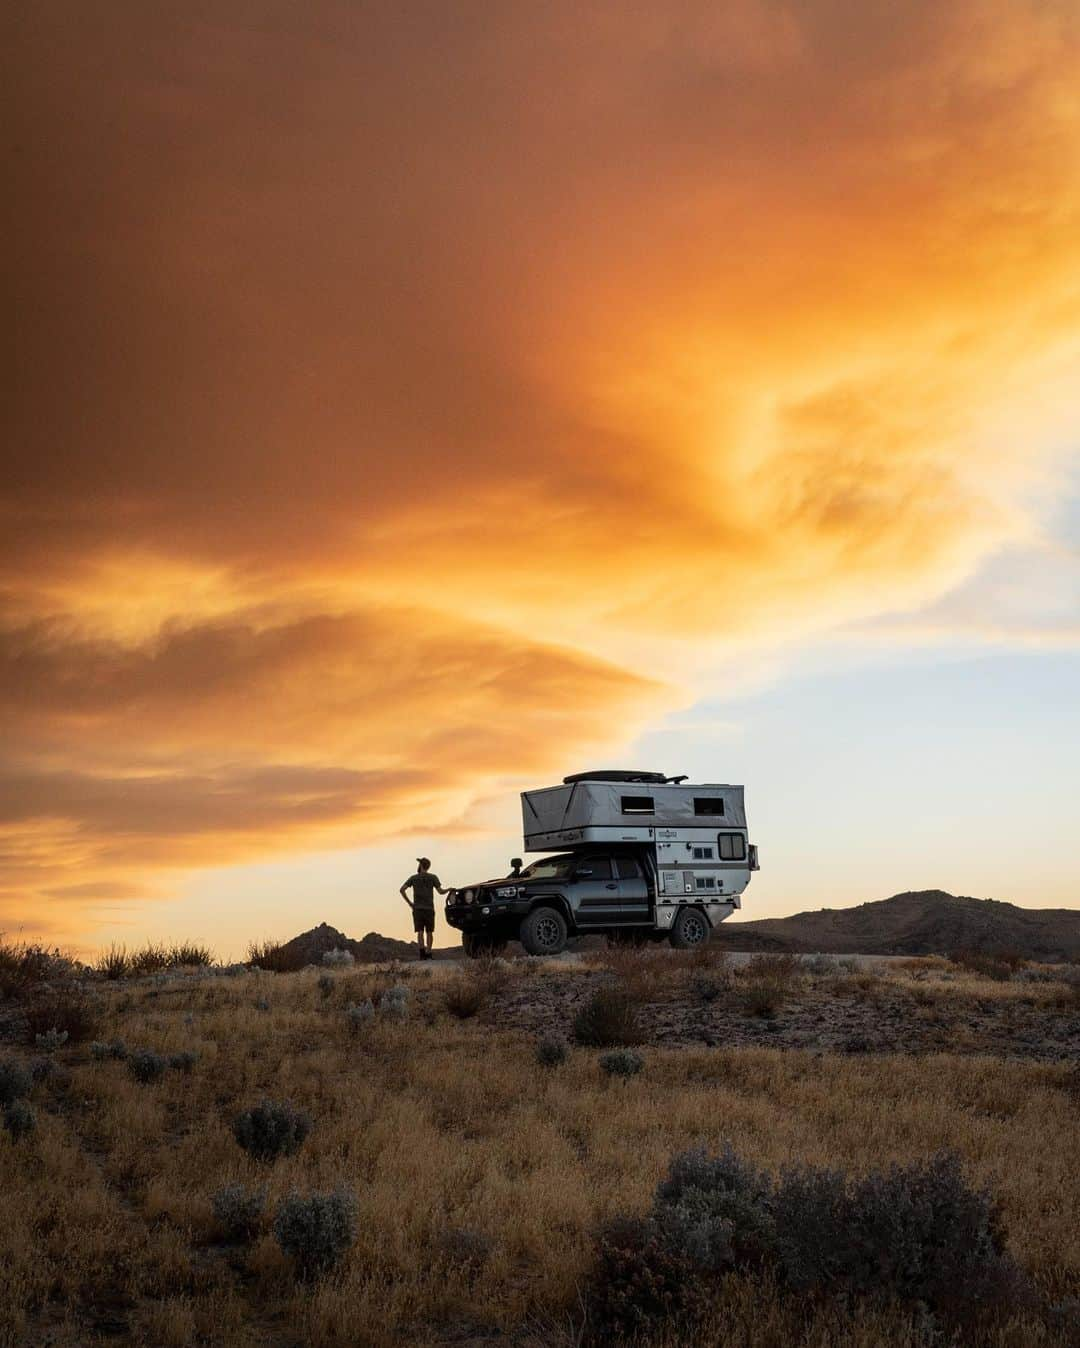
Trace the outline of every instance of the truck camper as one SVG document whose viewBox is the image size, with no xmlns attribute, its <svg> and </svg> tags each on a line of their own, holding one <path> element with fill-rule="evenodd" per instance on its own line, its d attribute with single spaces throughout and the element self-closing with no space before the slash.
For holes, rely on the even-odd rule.
<svg viewBox="0 0 1080 1348">
<path fill-rule="evenodd" d="M 748 839 L 743 786 L 695 783 L 653 772 L 604 770 L 571 775 L 560 785 L 521 793 L 525 851 L 547 854 L 523 868 L 517 862 L 507 877 L 449 891 L 446 904 L 446 922 L 461 931 L 464 950 L 474 957 L 518 939 L 530 954 L 557 954 L 574 935 L 599 934 L 635 942 L 668 940 L 678 949 L 705 944 L 714 926 L 740 907 L 740 897 L 758 864 L 756 848 Z"/>
</svg>

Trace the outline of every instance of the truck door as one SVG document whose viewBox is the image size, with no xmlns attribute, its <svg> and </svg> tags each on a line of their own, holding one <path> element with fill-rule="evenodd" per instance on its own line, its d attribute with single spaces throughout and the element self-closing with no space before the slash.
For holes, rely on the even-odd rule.
<svg viewBox="0 0 1080 1348">
<path fill-rule="evenodd" d="M 628 855 L 614 857 L 614 865 L 618 886 L 618 911 L 619 921 L 625 923 L 651 923 L 651 914 L 647 881 L 638 858 Z"/>
<path fill-rule="evenodd" d="M 578 928 L 584 928 L 608 925 L 611 920 L 611 914 L 618 908 L 619 886 L 613 874 L 609 857 L 588 855 L 582 857 L 575 869 L 572 886 L 572 897 Z"/>
</svg>

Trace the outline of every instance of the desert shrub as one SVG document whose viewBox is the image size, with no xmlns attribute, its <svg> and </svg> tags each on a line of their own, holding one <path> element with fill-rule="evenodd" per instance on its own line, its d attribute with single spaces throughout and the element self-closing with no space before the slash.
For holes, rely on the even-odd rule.
<svg viewBox="0 0 1080 1348">
<path fill-rule="evenodd" d="M 141 949 L 131 952 L 128 958 L 129 971 L 134 977 L 163 971 L 170 966 L 169 949 L 163 944 L 148 941 Z"/>
<path fill-rule="evenodd" d="M 4 1107 L 25 1096 L 30 1092 L 32 1085 L 31 1075 L 22 1063 L 13 1058 L 2 1058 L 0 1062 L 0 1107 Z"/>
<path fill-rule="evenodd" d="M 9 943 L 0 939 L 0 998 L 22 998 L 54 980 L 68 976 L 72 969 L 72 962 L 58 949 L 49 949 L 39 944 Z"/>
<path fill-rule="evenodd" d="M 305 967 L 305 957 L 297 951 L 287 951 L 284 946 L 277 942 L 267 940 L 259 943 L 250 943 L 248 949 L 248 964 L 275 973 L 295 972 Z"/>
<path fill-rule="evenodd" d="M 257 1232 L 265 1206 L 266 1198 L 266 1188 L 250 1189 L 239 1183 L 233 1183 L 218 1190 L 212 1197 L 213 1215 L 226 1240 L 240 1242 L 250 1240 Z"/>
<path fill-rule="evenodd" d="M 770 1019 L 778 1013 L 785 1000 L 785 990 L 782 985 L 767 979 L 755 979 L 746 981 L 739 990 L 739 1000 L 746 1014 L 766 1019 Z"/>
<path fill-rule="evenodd" d="M 639 1021 L 639 1001 L 627 988 L 614 986 L 602 986 L 594 992 L 574 1017 L 572 1034 L 579 1044 L 597 1047 L 631 1046 L 640 1043 L 643 1037 Z"/>
<path fill-rule="evenodd" d="M 596 1254 L 587 1289 L 587 1308 L 589 1340 L 596 1344 L 636 1340 L 658 1326 L 678 1327 L 681 1321 L 692 1318 L 701 1305 L 701 1283 L 690 1260 L 651 1219 L 618 1219 L 601 1230 L 596 1243 Z"/>
<path fill-rule="evenodd" d="M 311 1131 L 311 1121 L 308 1115 L 288 1102 L 277 1102 L 265 1099 L 255 1106 L 243 1112 L 233 1122 L 233 1132 L 237 1143 L 255 1159 L 269 1161 L 295 1153 Z"/>
<path fill-rule="evenodd" d="M 535 1057 L 539 1065 L 548 1068 L 553 1068 L 562 1064 L 568 1059 L 568 1048 L 564 1041 L 549 1037 L 542 1037 L 537 1042 L 535 1050 Z"/>
<path fill-rule="evenodd" d="M 269 1012 L 271 1008 L 271 1004 L 267 998 L 256 998 L 253 1004 L 256 1010 L 263 1012 Z"/>
<path fill-rule="evenodd" d="M 335 1266 L 356 1238 L 357 1206 L 354 1195 L 344 1190 L 338 1190 L 332 1193 L 303 1195 L 293 1192 L 281 1202 L 275 1215 L 273 1228 L 275 1238 L 283 1251 L 294 1259 L 301 1276 L 308 1277 L 326 1272 Z"/>
<path fill-rule="evenodd" d="M 182 1050 L 171 1054 L 168 1058 L 168 1065 L 170 1069 L 186 1074 L 191 1074 L 199 1059 L 199 1054 L 192 1050 Z"/>
<path fill-rule="evenodd" d="M 644 1066 L 644 1060 L 641 1054 L 630 1048 L 618 1048 L 600 1056 L 599 1065 L 602 1071 L 610 1077 L 615 1077 L 627 1079 L 640 1073 Z"/>
<path fill-rule="evenodd" d="M 390 1019 L 403 1020 L 407 1015 L 410 996 L 409 989 L 401 984 L 397 984 L 384 991 L 379 1001 L 379 1008 L 380 1013 Z"/>
<path fill-rule="evenodd" d="M 150 1049 L 137 1049 L 131 1053 L 128 1059 L 128 1071 L 132 1079 L 142 1084 L 152 1084 L 161 1080 L 165 1073 L 167 1065 L 166 1058 Z"/>
<path fill-rule="evenodd" d="M 789 994 L 792 981 L 799 969 L 799 958 L 792 954 L 768 954 L 752 957 L 742 972 L 742 985 L 740 989 L 740 999 L 745 1013 L 768 1019 L 776 1015 Z"/>
<path fill-rule="evenodd" d="M 91 1056 L 96 1060 L 101 1061 L 110 1059 L 115 1060 L 126 1060 L 128 1056 L 128 1049 L 122 1040 L 114 1040 L 109 1042 L 94 1041 L 90 1045 Z"/>
<path fill-rule="evenodd" d="M 1015 964 L 1008 958 L 991 953 L 962 949 L 954 952 L 949 956 L 951 963 L 968 971 L 999 982 L 1005 982 L 1010 980 L 1014 971 L 1025 962 L 1021 959 Z"/>
<path fill-rule="evenodd" d="M 837 959 L 833 956 L 822 954 L 816 954 L 801 958 L 799 966 L 801 972 L 815 976 L 822 976 L 835 974 L 839 967 Z"/>
<path fill-rule="evenodd" d="M 129 972 L 129 957 L 125 946 L 113 944 L 101 953 L 95 966 L 99 974 L 109 981 L 118 981 L 124 978 Z"/>
<path fill-rule="evenodd" d="M 842 1172 L 816 1171 L 803 1167 L 783 1172 L 773 1198 L 775 1252 L 782 1275 L 788 1286 L 922 1304 L 950 1321 L 1022 1306 L 1027 1297 L 1022 1276 L 1006 1249 L 999 1211 L 987 1192 L 972 1189 L 964 1179 L 958 1158 L 941 1154 L 925 1162 L 875 1171 L 851 1183 Z"/>
<path fill-rule="evenodd" d="M 505 986 L 511 974 L 511 964 L 492 949 L 481 953 L 478 958 L 470 961 L 466 977 L 474 983 L 485 1001 L 497 995 Z"/>
<path fill-rule="evenodd" d="M 66 1044 L 69 1036 L 67 1031 L 53 1027 L 43 1033 L 35 1034 L 35 1046 L 41 1053 L 54 1053 Z"/>
<path fill-rule="evenodd" d="M 685 953 L 682 957 L 691 969 L 701 972 L 709 971 L 722 976 L 730 973 L 730 964 L 727 951 L 715 941 L 715 931 L 714 938 L 703 944 Z"/>
<path fill-rule="evenodd" d="M 182 942 L 169 947 L 167 954 L 168 963 L 169 967 L 185 967 L 208 968 L 214 965 L 214 954 L 209 948 L 193 942 Z"/>
<path fill-rule="evenodd" d="M 340 949 L 334 949 L 322 953 L 322 964 L 327 967 L 334 968 L 348 968 L 353 966 L 355 962 L 354 956 L 348 950 Z"/>
<path fill-rule="evenodd" d="M 317 981 L 317 986 L 322 997 L 327 998 L 332 995 L 335 985 L 335 980 L 330 974 L 321 974 Z"/>
<path fill-rule="evenodd" d="M 32 1133 L 36 1128 L 36 1114 L 32 1106 L 24 1099 L 16 1099 L 4 1107 L 3 1114 L 3 1125 L 13 1140 L 17 1140 Z"/>
<path fill-rule="evenodd" d="M 786 987 L 800 971 L 800 961 L 798 955 L 787 953 L 755 955 L 746 966 L 746 975 L 751 979 L 770 981 Z"/>
<path fill-rule="evenodd" d="M 660 1268 L 673 1259 L 688 1281 L 715 1288 L 715 1279 L 732 1270 L 763 1275 L 795 1293 L 904 1306 L 929 1314 L 942 1325 L 977 1324 L 1033 1305 L 1031 1288 L 1006 1250 L 998 1210 L 988 1194 L 967 1185 L 956 1157 L 943 1154 L 921 1163 L 873 1171 L 855 1180 L 840 1170 L 802 1166 L 784 1170 L 776 1184 L 726 1146 L 717 1157 L 698 1150 L 674 1157 L 669 1173 L 656 1190 L 652 1212 L 636 1228 L 614 1264 L 600 1237 L 596 1266 L 616 1282 L 615 1294 L 592 1281 L 590 1299 L 604 1323 L 613 1323 L 618 1305 L 629 1304 L 640 1331 L 663 1311 L 665 1296 L 654 1295 L 640 1250 Z"/>
<path fill-rule="evenodd" d="M 355 1033 L 361 1032 L 374 1020 L 375 1010 L 373 1003 L 369 1000 L 365 1000 L 359 1003 L 350 1003 L 345 1012 L 346 1021 L 351 1031 Z"/>
<path fill-rule="evenodd" d="M 653 1215 L 671 1240 L 689 1254 L 698 1268 L 715 1271 L 736 1267 L 756 1267 L 765 1259 L 771 1246 L 772 1224 L 770 1205 L 771 1182 L 768 1174 L 741 1159 L 728 1142 L 717 1156 L 709 1156 L 702 1147 L 674 1156 L 667 1175 L 657 1186 Z"/>
<path fill-rule="evenodd" d="M 444 1005 L 450 1014 L 460 1019 L 472 1018 L 486 1004 L 487 996 L 480 981 L 470 976 L 457 976 L 450 982 L 444 992 Z"/>
<path fill-rule="evenodd" d="M 26 1003 L 24 1012 L 28 1039 L 33 1044 L 39 1034 L 46 1034 L 51 1030 L 66 1034 L 70 1044 L 79 1043 L 93 1037 L 98 1025 L 98 1006 L 80 986 L 66 985 L 44 994 L 34 997 Z"/>
</svg>

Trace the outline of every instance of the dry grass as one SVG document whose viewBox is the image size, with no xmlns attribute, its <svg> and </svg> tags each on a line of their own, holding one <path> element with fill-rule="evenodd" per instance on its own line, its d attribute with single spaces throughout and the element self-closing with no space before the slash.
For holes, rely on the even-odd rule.
<svg viewBox="0 0 1080 1348">
<path fill-rule="evenodd" d="M 426 968 L 413 974 L 410 1018 L 350 1037 L 340 1004 L 385 993 L 402 970 L 362 970 L 337 978 L 333 999 L 320 996 L 314 970 L 274 979 L 259 975 L 179 980 L 169 987 L 104 985 L 101 1036 L 167 1054 L 194 1049 L 200 1057 L 191 1075 L 169 1072 L 158 1086 L 134 1083 L 121 1062 L 94 1062 L 82 1048 L 61 1051 L 61 1078 L 35 1086 L 38 1132 L 17 1145 L 0 1136 L 0 1346 L 39 1344 L 48 1325 L 59 1348 L 85 1343 L 110 1326 L 122 1340 L 149 1345 L 370 1345 L 466 1342 L 462 1329 L 511 1335 L 516 1345 L 571 1345 L 580 1322 L 579 1293 L 597 1224 L 619 1213 L 643 1211 L 673 1151 L 730 1138 L 744 1156 L 773 1169 L 793 1161 L 861 1169 L 953 1147 L 975 1182 L 989 1184 L 1001 1199 L 1012 1248 L 1044 1293 L 1057 1301 L 1080 1287 L 1080 1235 L 1072 1216 L 1080 1206 L 1080 1120 L 1064 1067 L 976 1057 L 826 1056 L 774 1049 L 645 1051 L 645 1071 L 615 1091 L 605 1082 L 594 1050 L 577 1048 L 557 1072 L 538 1072 L 531 1037 L 445 1012 L 443 982 Z M 269 1188 L 268 1210 L 289 1190 L 352 1188 L 359 1202 L 359 1237 L 336 1276 L 301 1289 L 266 1227 L 247 1249 L 223 1245 L 210 1207 L 213 1192 L 233 1180 Z M 833 1310 L 806 1311 L 733 1278 L 716 1307 L 712 1333 L 680 1343 L 812 1344 L 822 1348 L 913 1342 L 904 1318 L 850 1319 Z M 298 1153 L 267 1169 L 243 1155 L 230 1133 L 234 1115 L 266 1094 L 289 1099 L 312 1116 L 314 1129 Z M 688 981 L 695 973 L 688 961 L 671 975 Z"/>
<path fill-rule="evenodd" d="M 4 934 L 0 932 L 0 999 L 26 997 L 58 976 L 66 976 L 73 966 L 72 959 L 58 948 L 50 949 L 37 943 L 9 942 L 4 939 Z"/>
<path fill-rule="evenodd" d="M 113 944 L 102 952 L 95 967 L 98 974 L 110 982 L 129 977 L 137 977 L 153 973 L 184 968 L 211 967 L 214 963 L 214 953 L 207 947 L 191 942 L 168 944 L 149 942 L 143 946 L 130 951 L 122 944 Z"/>
<path fill-rule="evenodd" d="M 248 963 L 253 966 L 270 972 L 281 973 L 297 972 L 307 964 L 307 958 L 299 952 L 288 952 L 281 943 L 270 940 L 250 943 L 248 949 Z"/>
</svg>

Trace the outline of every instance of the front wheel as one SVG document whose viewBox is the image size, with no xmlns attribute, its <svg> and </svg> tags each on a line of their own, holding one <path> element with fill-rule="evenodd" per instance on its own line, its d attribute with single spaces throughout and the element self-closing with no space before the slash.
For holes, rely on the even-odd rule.
<svg viewBox="0 0 1080 1348">
<path fill-rule="evenodd" d="M 679 909 L 670 933 L 670 942 L 673 947 L 680 950 L 701 948 L 708 942 L 710 935 L 709 923 L 703 914 L 697 909 L 684 907 Z"/>
<path fill-rule="evenodd" d="M 552 907 L 539 907 L 528 914 L 522 921 L 519 932 L 519 939 L 526 952 L 531 955 L 552 955 L 560 953 L 565 947 L 567 938 L 567 925 L 561 914 Z"/>
</svg>

